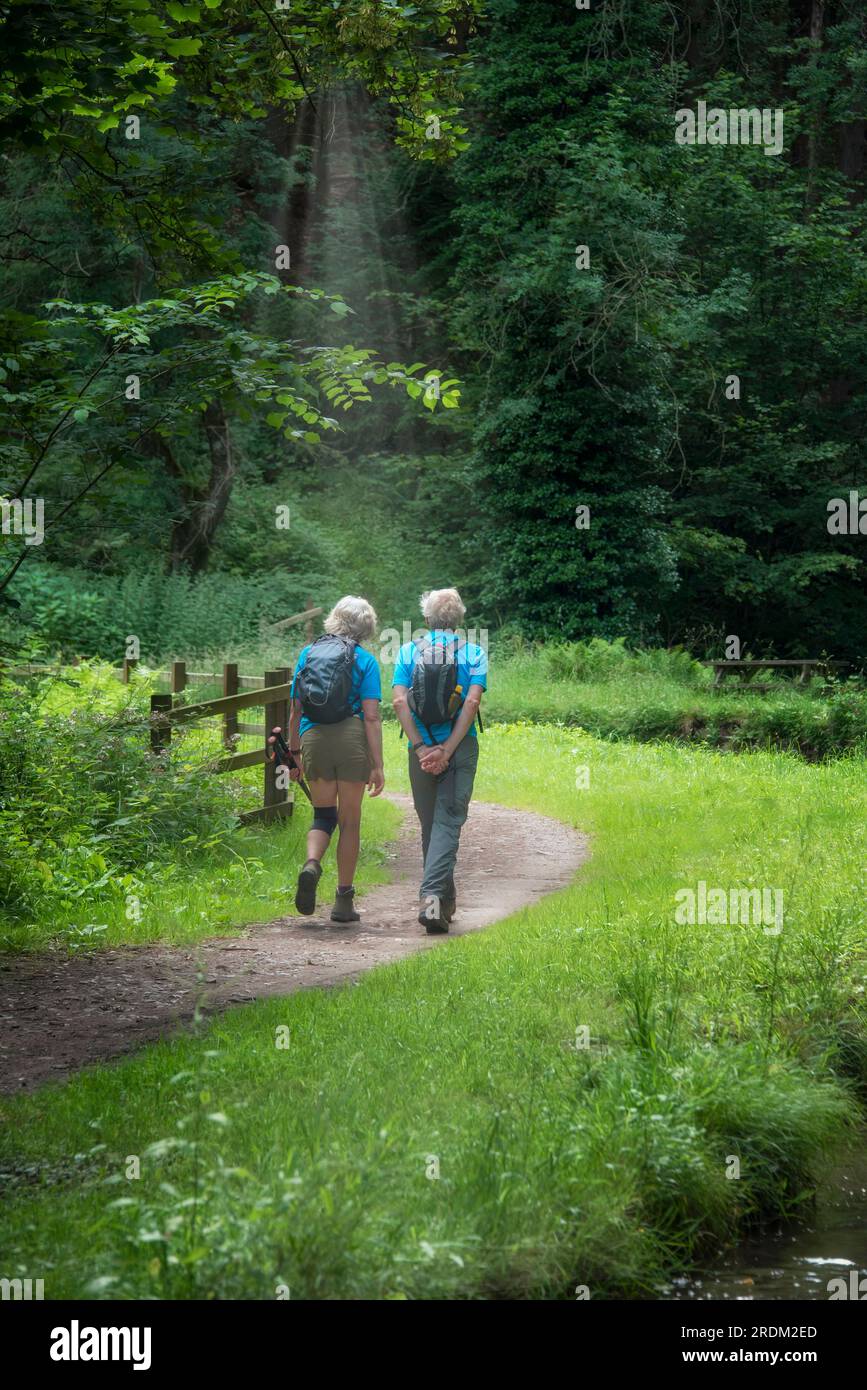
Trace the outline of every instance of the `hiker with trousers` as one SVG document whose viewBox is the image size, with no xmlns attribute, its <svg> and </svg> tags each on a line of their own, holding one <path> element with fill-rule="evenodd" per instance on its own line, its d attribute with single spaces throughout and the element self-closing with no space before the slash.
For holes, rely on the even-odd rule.
<svg viewBox="0 0 867 1390">
<path fill-rule="evenodd" d="M 299 874 L 295 902 L 298 913 L 312 916 L 316 906 L 316 890 L 322 871 L 321 862 L 335 829 L 339 828 L 337 859 L 338 886 L 331 920 L 345 924 L 361 920 L 354 906 L 354 877 L 360 846 L 361 809 L 365 786 L 372 797 L 380 794 L 384 788 L 380 675 L 376 659 L 360 645 L 377 631 L 377 616 L 370 604 L 359 596 L 345 596 L 335 605 L 324 622 L 325 634 L 300 652 L 291 689 L 288 746 L 293 758 L 301 757 L 301 767 L 291 765 L 289 775 L 294 782 L 306 775 L 314 813 L 306 844 L 307 858 Z"/>
<path fill-rule="evenodd" d="M 456 911 L 455 867 L 461 831 L 468 815 L 479 752 L 475 726 L 487 680 L 487 658 L 483 648 L 464 641 L 458 632 L 466 611 L 457 589 L 432 590 L 421 597 L 421 610 L 429 630 L 422 638 L 400 647 L 393 676 L 393 704 L 398 720 L 409 741 L 409 774 L 415 809 L 421 825 L 424 866 L 418 919 L 429 934 L 446 934 Z"/>
</svg>

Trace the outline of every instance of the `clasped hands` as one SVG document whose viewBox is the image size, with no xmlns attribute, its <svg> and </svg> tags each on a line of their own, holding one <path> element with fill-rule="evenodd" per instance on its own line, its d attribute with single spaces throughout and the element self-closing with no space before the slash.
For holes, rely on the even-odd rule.
<svg viewBox="0 0 867 1390">
<path fill-rule="evenodd" d="M 446 752 L 444 745 L 424 746 L 416 750 L 422 770 L 433 775 L 440 775 L 445 772 L 449 764 L 449 756 Z"/>
</svg>

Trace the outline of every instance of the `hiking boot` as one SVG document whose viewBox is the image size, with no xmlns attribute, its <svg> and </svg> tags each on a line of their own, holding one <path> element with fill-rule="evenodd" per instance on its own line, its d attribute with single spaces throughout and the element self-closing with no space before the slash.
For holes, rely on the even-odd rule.
<svg viewBox="0 0 867 1390">
<path fill-rule="evenodd" d="M 418 917 L 419 923 L 426 928 L 427 935 L 448 934 L 450 918 L 443 911 L 443 901 L 432 895 L 422 900 Z"/>
<path fill-rule="evenodd" d="M 307 861 L 299 874 L 295 899 L 296 910 L 302 915 L 312 915 L 315 910 L 317 885 L 322 873 L 321 863 L 312 859 Z"/>
<path fill-rule="evenodd" d="M 441 916 L 449 925 L 456 913 L 456 899 L 453 895 L 452 897 L 441 899 Z"/>
<path fill-rule="evenodd" d="M 331 920 L 335 922 L 349 923 L 361 921 L 360 915 L 354 908 L 353 902 L 354 896 L 354 887 L 343 891 L 337 890 L 334 906 L 331 913 Z"/>
</svg>

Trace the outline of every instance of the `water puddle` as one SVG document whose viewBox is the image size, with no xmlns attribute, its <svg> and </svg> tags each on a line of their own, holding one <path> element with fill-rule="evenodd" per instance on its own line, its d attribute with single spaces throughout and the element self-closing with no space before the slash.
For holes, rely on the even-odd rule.
<svg viewBox="0 0 867 1390">
<path fill-rule="evenodd" d="M 818 1193 L 816 1206 L 803 1221 L 776 1224 L 743 1244 L 702 1273 L 673 1281 L 663 1297 L 669 1300 L 829 1300 L 829 1281 L 843 1278 L 849 1299 L 857 1295 L 858 1279 L 866 1281 L 860 1291 L 860 1299 L 867 1299 L 867 1153 L 859 1153 L 832 1171 Z"/>
</svg>

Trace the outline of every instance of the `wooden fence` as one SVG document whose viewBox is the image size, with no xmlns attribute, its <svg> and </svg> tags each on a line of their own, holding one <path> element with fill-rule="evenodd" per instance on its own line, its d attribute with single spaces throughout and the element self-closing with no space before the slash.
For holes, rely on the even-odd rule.
<svg viewBox="0 0 867 1390">
<path fill-rule="evenodd" d="M 157 754 L 170 745 L 173 727 L 211 717 L 222 720 L 222 742 L 229 755 L 207 765 L 206 771 L 217 775 L 263 764 L 263 805 L 240 816 L 243 823 L 268 822 L 293 814 L 294 794 L 290 797 L 289 788 L 278 785 L 276 764 L 268 759 L 267 736 L 276 725 L 286 729 L 292 672 L 286 667 L 265 671 L 262 676 L 240 675 L 237 663 L 225 663 L 221 672 L 189 672 L 185 661 L 175 660 L 168 671 L 169 691 L 150 695 L 150 746 Z M 269 631 L 276 632 L 304 623 L 306 641 L 313 641 L 313 622 L 324 610 L 309 603 L 304 609 L 270 626 Z M 211 700 L 186 702 L 186 692 L 189 684 L 222 683 L 222 696 Z M 52 672 L 61 675 L 60 666 L 6 667 L 3 675 L 24 676 Z M 261 737 L 260 748 L 240 753 L 234 751 L 238 736 Z M 264 705 L 264 723 L 239 722 L 239 712 Z M 137 663 L 131 659 L 125 659 L 122 666 L 111 668 L 123 683 L 129 683 L 131 674 Z"/>
<path fill-rule="evenodd" d="M 168 746 L 174 725 L 210 718 L 222 719 L 222 742 L 230 755 L 208 766 L 208 771 L 218 775 L 261 764 L 264 770 L 262 806 L 241 816 L 242 823 L 269 822 L 293 813 L 295 789 L 290 797 L 289 786 L 278 785 L 276 764 L 268 758 L 267 737 L 276 725 L 285 730 L 288 720 L 288 705 L 291 688 L 291 671 L 285 667 L 267 671 L 260 677 L 239 675 L 237 663 L 225 663 L 221 673 L 187 671 L 186 662 L 178 660 L 171 664 L 169 693 L 151 695 L 151 747 L 156 753 Z M 313 621 L 324 611 L 308 603 L 305 609 L 271 626 L 271 631 L 279 631 L 304 622 L 307 641 L 313 639 Z M 183 697 L 189 683 L 205 683 L 222 681 L 222 696 L 212 700 L 186 703 Z M 259 737 L 263 740 L 260 748 L 240 753 L 234 752 L 236 738 L 247 735 Z M 264 722 L 259 724 L 238 721 L 238 712 L 264 705 Z M 131 663 L 125 661 L 120 673 L 122 681 L 129 681 Z"/>
<path fill-rule="evenodd" d="M 236 664 L 225 665 L 223 675 L 224 691 L 228 686 L 230 692 L 214 700 L 184 703 L 178 701 L 186 686 L 185 663 L 175 662 L 172 667 L 172 692 L 152 694 L 150 698 L 151 747 L 157 754 L 169 745 L 173 727 L 207 718 L 220 718 L 223 723 L 223 743 L 230 750 L 237 736 L 248 732 L 263 737 L 260 748 L 241 753 L 232 753 L 208 766 L 209 773 L 220 774 L 262 764 L 264 771 L 262 806 L 241 816 L 243 824 L 258 821 L 269 822 L 292 813 L 294 800 L 289 795 L 289 788 L 278 784 L 276 764 L 268 759 L 266 736 L 275 726 L 286 727 L 291 686 L 291 670 L 285 667 L 265 672 L 262 678 L 239 677 Z M 237 717 L 241 710 L 264 705 L 265 716 L 263 725 L 240 724 Z M 237 691 L 241 681 L 248 683 L 261 681 L 261 688 Z"/>
<path fill-rule="evenodd" d="M 752 677 L 760 670 L 798 672 L 795 684 L 808 685 L 815 674 L 830 675 L 849 668 L 849 663 L 822 658 L 810 659 L 734 659 L 703 661 L 702 665 L 715 669 L 714 686 L 719 687 L 726 676 L 735 675 L 746 688 L 753 692 L 764 692 L 772 687 L 755 682 Z"/>
</svg>

